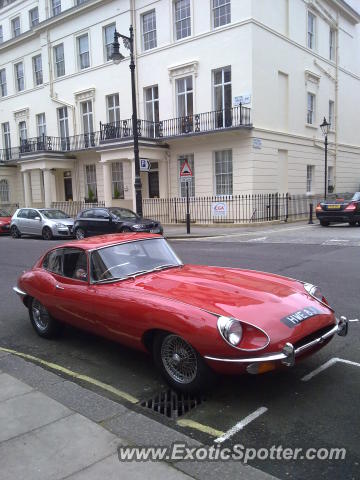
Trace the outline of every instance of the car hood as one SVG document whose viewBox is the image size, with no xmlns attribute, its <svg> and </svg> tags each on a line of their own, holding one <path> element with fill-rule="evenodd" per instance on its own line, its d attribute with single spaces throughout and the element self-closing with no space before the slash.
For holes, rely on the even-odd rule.
<svg viewBox="0 0 360 480">
<path fill-rule="evenodd" d="M 13 217 L 0 217 L 0 225 L 4 225 L 12 223 L 11 222 L 11 218 Z"/>
<path fill-rule="evenodd" d="M 322 314 L 328 315 L 332 313 L 330 309 L 308 295 L 301 282 L 277 275 L 261 272 L 228 268 L 188 265 L 180 268 L 172 269 L 140 277 L 136 281 L 136 287 L 148 292 L 192 305 L 218 315 L 230 316 L 251 323 L 268 331 L 274 321 L 278 324 L 280 319 L 307 307 L 313 306 Z"/>
<path fill-rule="evenodd" d="M 57 220 L 51 219 L 47 219 L 48 222 L 53 222 L 51 223 L 56 224 L 60 223 L 67 226 L 72 226 L 74 223 L 74 219 L 72 218 L 68 218 L 66 219 L 55 219 Z"/>
</svg>

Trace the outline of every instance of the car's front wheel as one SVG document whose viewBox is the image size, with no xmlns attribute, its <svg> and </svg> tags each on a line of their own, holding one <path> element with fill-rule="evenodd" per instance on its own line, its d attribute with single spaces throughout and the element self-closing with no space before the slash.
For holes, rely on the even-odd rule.
<svg viewBox="0 0 360 480">
<path fill-rule="evenodd" d="M 79 240 L 80 240 L 84 239 L 86 235 L 84 230 L 80 227 L 75 230 L 75 237 Z"/>
<path fill-rule="evenodd" d="M 356 226 L 357 221 L 356 223 L 356 221 L 351 221 L 350 220 L 349 225 L 352 227 Z"/>
<path fill-rule="evenodd" d="M 33 326 L 37 334 L 42 337 L 47 338 L 51 338 L 55 336 L 59 333 L 61 329 L 61 325 L 54 319 L 51 316 L 45 307 L 37 299 L 33 298 L 30 303 L 29 310 L 30 319 Z"/>
<path fill-rule="evenodd" d="M 12 238 L 16 239 L 21 238 L 21 233 L 16 225 L 13 225 L 11 228 L 11 232 Z"/>
<path fill-rule="evenodd" d="M 322 226 L 326 227 L 329 226 L 329 222 L 325 220 L 320 220 L 321 227 Z"/>
<path fill-rule="evenodd" d="M 42 236 L 44 240 L 51 240 L 53 238 L 53 234 L 50 228 L 45 226 L 42 232 Z"/>
<path fill-rule="evenodd" d="M 199 354 L 188 342 L 178 335 L 170 333 L 163 332 L 156 335 L 153 345 L 153 355 L 156 364 L 171 387 L 179 391 L 189 393 L 197 393 L 204 391 L 210 387 L 214 378 L 214 374 Z"/>
</svg>

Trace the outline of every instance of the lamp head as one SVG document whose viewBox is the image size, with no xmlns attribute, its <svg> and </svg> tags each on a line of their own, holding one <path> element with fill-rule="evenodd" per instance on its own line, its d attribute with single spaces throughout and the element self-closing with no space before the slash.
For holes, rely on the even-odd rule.
<svg viewBox="0 0 360 480">
<path fill-rule="evenodd" d="M 115 29 L 114 36 L 114 41 L 112 44 L 112 51 L 111 58 L 114 62 L 115 64 L 119 64 L 125 57 L 121 54 L 120 49 L 118 38 L 119 35 L 117 31 Z"/>
<path fill-rule="evenodd" d="M 324 116 L 323 122 L 320 126 L 321 129 L 324 136 L 326 136 L 328 134 L 329 130 L 331 124 L 327 122 L 326 118 Z"/>
</svg>

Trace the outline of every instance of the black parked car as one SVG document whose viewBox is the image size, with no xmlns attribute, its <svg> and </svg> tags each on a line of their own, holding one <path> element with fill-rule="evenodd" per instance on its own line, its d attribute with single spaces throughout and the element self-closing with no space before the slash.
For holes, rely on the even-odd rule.
<svg viewBox="0 0 360 480">
<path fill-rule="evenodd" d="M 321 202 L 316 206 L 316 215 L 322 226 L 329 226 L 330 223 L 348 223 L 352 226 L 356 225 L 357 221 L 360 225 L 360 192 L 356 192 L 351 199 L 347 200 L 343 199 L 329 200 Z"/>
<path fill-rule="evenodd" d="M 140 217 L 135 213 L 129 209 L 118 207 L 105 208 L 94 208 L 81 211 L 77 216 L 74 225 L 74 232 L 77 239 L 82 239 L 88 236 L 98 235 L 123 232 L 146 232 L 162 234 L 163 228 L 160 222 L 150 219 Z"/>
</svg>

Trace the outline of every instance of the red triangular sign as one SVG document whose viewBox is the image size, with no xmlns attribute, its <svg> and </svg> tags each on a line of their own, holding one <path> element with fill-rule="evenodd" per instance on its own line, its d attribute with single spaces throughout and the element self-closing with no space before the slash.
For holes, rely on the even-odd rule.
<svg viewBox="0 0 360 480">
<path fill-rule="evenodd" d="M 180 177 L 192 177 L 193 175 L 192 171 L 187 160 L 185 160 L 181 167 L 180 173 Z"/>
</svg>

